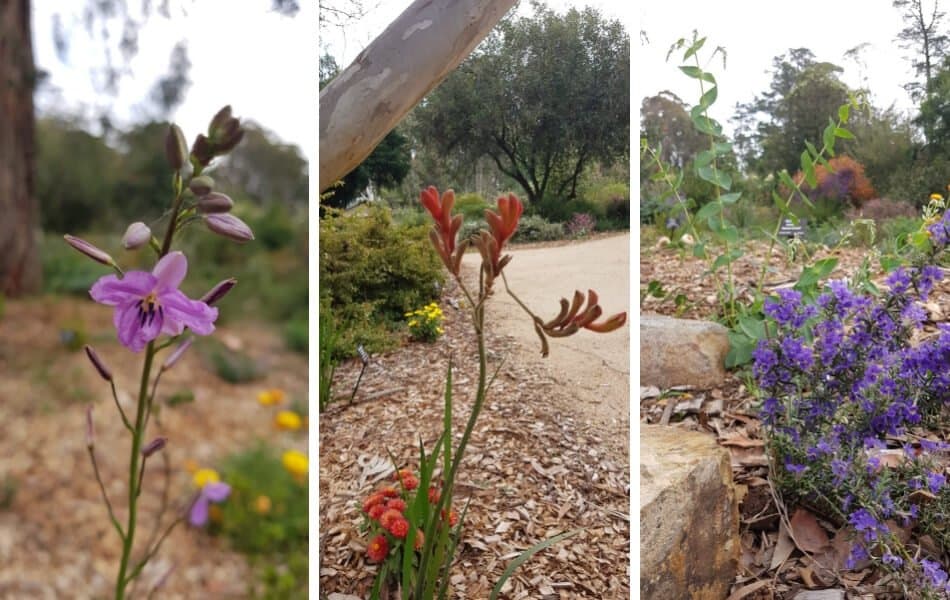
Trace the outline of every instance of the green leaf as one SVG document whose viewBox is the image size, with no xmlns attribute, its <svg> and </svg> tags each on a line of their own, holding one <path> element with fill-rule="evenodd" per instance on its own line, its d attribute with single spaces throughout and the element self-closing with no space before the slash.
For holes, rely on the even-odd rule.
<svg viewBox="0 0 950 600">
<path fill-rule="evenodd" d="M 883 270 L 887 272 L 890 272 L 899 267 L 904 263 L 900 258 L 892 256 L 882 256 L 880 259 L 880 263 Z"/>
<path fill-rule="evenodd" d="M 729 142 L 718 142 L 713 145 L 713 149 L 717 155 L 724 155 L 728 154 L 732 152 L 732 144 Z"/>
<path fill-rule="evenodd" d="M 705 250 L 705 243 L 699 242 L 701 243 L 696 243 L 693 247 L 693 256 L 702 259 L 706 259 L 707 257 Z"/>
<path fill-rule="evenodd" d="M 811 142 L 806 140 L 805 142 L 806 148 L 810 154 L 813 159 L 817 159 L 820 154 L 819 152 Z"/>
<path fill-rule="evenodd" d="M 695 220 L 701 221 L 705 220 L 709 217 L 717 213 L 720 207 L 714 202 L 709 202 L 702 207 L 697 212 L 694 217 Z"/>
<path fill-rule="evenodd" d="M 705 150 L 696 154 L 694 161 L 694 167 L 697 168 L 706 166 L 710 165 L 716 156 L 716 153 L 712 150 Z"/>
<path fill-rule="evenodd" d="M 728 204 L 733 204 L 738 201 L 741 196 L 741 192 L 732 192 L 734 193 L 725 194 L 719 197 L 719 201 L 723 204 L 730 205 Z"/>
<path fill-rule="evenodd" d="M 721 268 L 731 264 L 745 253 L 740 249 L 734 248 L 728 252 L 717 257 L 713 263 L 711 268 L 712 272 L 716 272 Z"/>
<path fill-rule="evenodd" d="M 692 78 L 707 81 L 716 84 L 713 75 L 704 71 L 698 67 L 692 66 L 680 66 L 679 68 L 683 73 Z"/>
<path fill-rule="evenodd" d="M 683 60 L 685 61 L 698 52 L 703 46 L 707 38 L 703 37 L 695 41 L 686 51 L 683 56 Z"/>
<path fill-rule="evenodd" d="M 789 174 L 788 171 L 783 169 L 783 170 L 779 172 L 779 178 L 782 183 L 788 187 L 793 189 L 797 189 L 798 185 L 794 181 Z"/>
<path fill-rule="evenodd" d="M 757 340 L 751 338 L 740 332 L 729 331 L 727 334 L 730 342 L 730 349 L 725 360 L 725 367 L 732 368 L 751 362 L 752 354 L 757 343 Z"/>
<path fill-rule="evenodd" d="M 783 213 L 788 212 L 788 205 L 786 201 L 776 192 L 772 190 L 772 195 L 773 201 L 778 209 Z"/>
<path fill-rule="evenodd" d="M 811 160 L 807 150 L 802 152 L 800 160 L 805 179 L 809 186 L 813 188 L 817 187 L 817 178 L 813 162 Z"/>
<path fill-rule="evenodd" d="M 740 315 L 738 325 L 742 332 L 749 338 L 755 340 L 760 340 L 766 337 L 764 320 L 762 318 L 749 315 Z"/>
<path fill-rule="evenodd" d="M 538 552 L 579 533 L 584 530 L 580 529 L 576 529 L 549 538 L 527 549 L 511 562 L 505 570 L 491 592 L 489 600 L 496 600 L 498 597 L 505 582 L 509 579 L 516 569 Z"/>
<path fill-rule="evenodd" d="M 794 287 L 798 291 L 803 293 L 812 290 L 820 280 L 828 276 L 833 269 L 837 266 L 838 258 L 827 258 L 815 262 L 815 264 L 805 268 Z"/>
<path fill-rule="evenodd" d="M 729 174 L 710 166 L 697 168 L 697 175 L 702 179 L 711 183 L 712 183 L 725 190 L 730 190 L 732 183 L 732 179 Z"/>
<path fill-rule="evenodd" d="M 823 135 L 822 137 L 824 146 L 830 155 L 834 156 L 835 134 L 834 136 L 835 128 L 835 124 L 830 122 L 829 121 L 829 125 L 823 130 Z"/>
<path fill-rule="evenodd" d="M 834 134 L 836 138 L 851 139 L 855 139 L 855 135 L 848 130 L 837 126 L 834 130 Z"/>
<path fill-rule="evenodd" d="M 843 123 L 847 123 L 849 118 L 850 108 L 851 108 L 850 104 L 844 104 L 839 107 L 838 112 L 838 116 L 839 120 Z"/>
<path fill-rule="evenodd" d="M 718 90 L 717 86 L 713 86 L 700 97 L 699 105 L 705 108 L 712 106 L 715 102 L 718 96 Z"/>
</svg>

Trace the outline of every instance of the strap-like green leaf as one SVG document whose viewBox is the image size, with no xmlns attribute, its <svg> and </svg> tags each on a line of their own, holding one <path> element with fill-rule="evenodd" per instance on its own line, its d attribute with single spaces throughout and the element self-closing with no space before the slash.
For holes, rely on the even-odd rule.
<svg viewBox="0 0 950 600">
<path fill-rule="evenodd" d="M 489 600 L 496 600 L 501 591 L 501 589 L 517 568 L 538 552 L 547 548 L 554 544 L 580 533 L 583 529 L 577 529 L 554 536 L 537 544 L 526 550 L 513 560 L 505 570 L 491 592 Z"/>
</svg>

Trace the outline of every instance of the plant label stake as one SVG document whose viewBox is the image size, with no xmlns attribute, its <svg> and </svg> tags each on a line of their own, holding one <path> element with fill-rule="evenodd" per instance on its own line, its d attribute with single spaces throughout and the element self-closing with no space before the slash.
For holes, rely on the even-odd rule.
<svg viewBox="0 0 950 600">
<path fill-rule="evenodd" d="M 349 403 L 352 404 L 364 373 L 369 363 L 370 357 L 361 343 L 357 348 L 357 352 L 360 358 L 362 365 L 359 375 L 351 396 Z"/>
<path fill-rule="evenodd" d="M 791 219 L 785 218 L 778 232 L 780 236 L 798 238 L 805 234 L 805 223 L 804 219 L 800 219 L 797 225 Z"/>
</svg>

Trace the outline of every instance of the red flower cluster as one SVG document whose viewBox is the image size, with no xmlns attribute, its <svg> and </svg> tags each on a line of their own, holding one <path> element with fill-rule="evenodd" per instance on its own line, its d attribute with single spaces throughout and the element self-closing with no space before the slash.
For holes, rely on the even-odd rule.
<svg viewBox="0 0 950 600">
<path fill-rule="evenodd" d="M 379 533 L 372 538 L 367 548 L 367 555 L 370 560 L 377 562 L 385 560 L 391 548 L 398 548 L 400 540 L 405 540 L 413 526 L 405 516 L 409 496 L 401 495 L 398 489 L 391 485 L 385 485 L 369 495 L 362 505 L 362 511 L 368 520 L 371 530 Z M 405 493 L 419 488 L 419 479 L 410 469 L 398 469 L 392 478 L 400 483 Z M 442 521 L 448 521 L 450 526 L 455 526 L 459 519 L 457 512 L 450 508 L 442 510 Z M 434 506 L 439 500 L 440 492 L 438 487 L 430 486 L 427 492 L 429 504 Z M 421 550 L 424 543 L 424 535 L 422 530 L 417 528 L 413 546 L 415 550 Z"/>
</svg>

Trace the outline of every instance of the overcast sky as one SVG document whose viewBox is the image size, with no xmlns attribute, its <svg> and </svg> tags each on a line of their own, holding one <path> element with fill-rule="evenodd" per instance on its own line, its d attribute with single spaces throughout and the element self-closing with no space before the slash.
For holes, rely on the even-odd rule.
<svg viewBox="0 0 950 600">
<path fill-rule="evenodd" d="M 33 0 L 33 36 L 37 66 L 50 73 L 50 82 L 57 92 L 39 96 L 38 112 L 53 109 L 90 118 L 106 108 L 118 126 L 141 121 L 151 86 L 168 71 L 170 51 L 181 38 L 187 40 L 192 82 L 185 100 L 172 119 L 182 127 L 189 141 L 206 129 L 211 116 L 225 104 L 232 104 L 235 116 L 254 119 L 285 142 L 297 145 L 308 160 L 315 149 L 317 92 L 315 63 L 316 3 L 309 0 L 300 1 L 301 10 L 293 18 L 271 11 L 271 0 L 189 0 L 170 3 L 185 8 L 173 10 L 170 20 L 154 14 L 139 33 L 139 52 L 130 64 L 130 72 L 121 82 L 120 94 L 115 98 L 98 92 L 91 81 L 90 68 L 106 63 L 101 43 L 90 37 L 79 17 L 86 0 L 66 2 L 59 0 Z M 54 13 L 58 11 L 69 39 L 68 63 L 61 62 L 54 48 L 52 26 Z M 133 1 L 128 5 L 136 9 L 140 3 Z"/>
<path fill-rule="evenodd" d="M 663 2 L 641 2 L 639 13 L 640 28 L 649 40 L 648 45 L 638 40 L 634 54 L 633 80 L 635 104 L 638 108 L 643 97 L 669 89 L 691 106 L 698 101 L 699 93 L 695 80 L 688 79 L 677 69 L 683 52 L 675 53 L 666 63 L 665 54 L 679 37 L 690 38 L 694 29 L 707 38 L 706 48 L 726 47 L 728 57 L 725 71 L 719 61 L 708 66 L 720 84 L 717 104 L 712 108 L 712 114 L 731 132 L 729 121 L 737 102 L 746 103 L 767 89 L 772 77 L 768 73 L 773 58 L 797 47 L 810 48 L 817 60 L 831 62 L 844 68 L 843 81 L 851 87 L 866 85 L 872 92 L 872 103 L 883 108 L 892 104 L 904 111 L 913 110 L 913 104 L 901 85 L 914 79 L 907 52 L 894 40 L 904 25 L 899 11 L 892 7 L 891 0 L 802 0 L 792 3 L 724 1 L 671 0 Z M 845 52 L 863 43 L 870 44 L 862 55 L 864 66 L 844 57 Z"/>
</svg>

